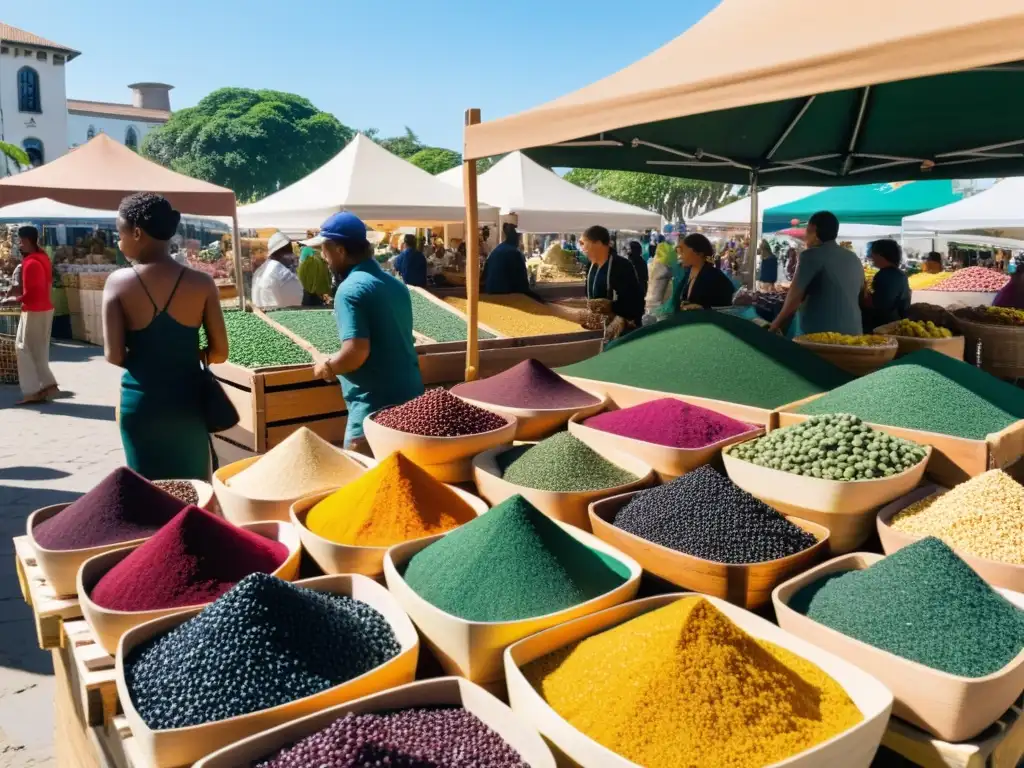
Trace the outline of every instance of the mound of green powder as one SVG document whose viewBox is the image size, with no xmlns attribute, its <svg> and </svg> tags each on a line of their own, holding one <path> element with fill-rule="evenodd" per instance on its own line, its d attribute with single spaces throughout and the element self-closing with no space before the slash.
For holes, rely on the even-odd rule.
<svg viewBox="0 0 1024 768">
<path fill-rule="evenodd" d="M 770 409 L 830 390 L 848 382 L 851 377 L 814 353 L 787 339 L 769 332 L 746 320 L 717 312 L 684 312 L 678 316 L 637 330 L 610 345 L 604 353 L 558 370 L 559 374 L 673 393 L 697 396 Z"/>
<path fill-rule="evenodd" d="M 333 311 L 328 309 L 317 309 L 315 310 L 276 310 L 268 314 L 268 317 L 312 344 L 320 352 L 326 354 L 334 354 L 340 350 L 341 344 L 337 323 Z"/>
<path fill-rule="evenodd" d="M 568 432 L 560 432 L 536 444 L 515 447 L 498 455 L 497 461 L 506 481 L 522 487 L 555 492 L 581 492 L 601 490 L 635 482 L 638 477 L 604 458 Z"/>
<path fill-rule="evenodd" d="M 940 540 L 931 536 L 904 548 L 864 570 L 829 575 L 797 592 L 789 606 L 818 622 L 865 643 L 950 674 L 974 678 L 994 673 L 1009 664 L 1024 647 L 1024 613 L 996 592 Z"/>
<path fill-rule="evenodd" d="M 415 331 L 437 342 L 463 341 L 467 339 L 467 324 L 461 317 L 424 297 L 415 291 L 410 291 L 410 295 L 413 313 L 413 323 Z M 493 335 L 483 330 L 478 329 L 478 339 L 491 339 Z"/>
<path fill-rule="evenodd" d="M 403 575 L 408 585 L 425 600 L 450 614 L 472 621 L 513 621 L 540 616 L 567 609 L 613 590 L 628 579 L 628 570 L 624 564 L 582 544 L 520 496 L 516 495 L 423 549 L 410 559 Z"/>
<path fill-rule="evenodd" d="M 973 366 L 932 350 L 920 350 L 886 365 L 874 373 L 852 381 L 801 407 L 798 412 L 807 414 L 852 413 L 869 423 L 922 430 L 972 439 L 984 439 L 989 434 L 1001 431 L 1024 416 L 1024 391 Z"/>
</svg>

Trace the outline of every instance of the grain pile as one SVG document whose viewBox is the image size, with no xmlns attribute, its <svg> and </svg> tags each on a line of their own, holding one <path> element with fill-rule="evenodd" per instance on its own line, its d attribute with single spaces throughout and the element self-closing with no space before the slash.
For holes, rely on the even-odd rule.
<svg viewBox="0 0 1024 768">
<path fill-rule="evenodd" d="M 564 379 L 542 363 L 530 358 L 507 370 L 488 378 L 459 384 L 452 388 L 452 394 L 479 402 L 514 408 L 539 409 L 583 408 L 595 405 L 599 399 Z"/>
<path fill-rule="evenodd" d="M 507 419 L 492 412 L 465 402 L 439 386 L 404 404 L 384 409 L 373 416 L 373 421 L 383 426 L 405 433 L 436 437 L 457 437 L 493 431 L 507 425 Z"/>
<path fill-rule="evenodd" d="M 947 272 L 931 273 L 921 272 L 908 277 L 909 287 L 913 290 L 926 290 L 931 289 L 954 274 L 951 272 Z"/>
<path fill-rule="evenodd" d="M 753 425 L 747 424 L 710 410 L 672 398 L 662 398 L 628 408 L 598 414 L 584 421 L 585 426 L 625 437 L 674 448 L 689 449 L 700 448 L 757 429 Z"/>
<path fill-rule="evenodd" d="M 340 351 L 341 343 L 336 319 L 332 310 L 278 310 L 269 313 L 268 317 L 312 344 L 320 353 L 332 355 Z"/>
<path fill-rule="evenodd" d="M 514 337 L 577 332 L 583 330 L 580 325 L 557 316 L 543 304 L 521 294 L 507 294 L 505 295 L 481 295 L 478 302 L 479 320 L 499 333 L 507 336 Z M 444 302 L 463 312 L 467 312 L 467 300 L 455 297 L 445 297 Z"/>
<path fill-rule="evenodd" d="M 952 338 L 952 330 L 937 325 L 931 321 L 915 321 L 908 319 L 900 319 L 891 330 L 887 331 L 887 335 L 917 338 Z"/>
<path fill-rule="evenodd" d="M 968 267 L 956 271 L 947 279 L 933 286 L 931 290 L 946 292 L 999 292 L 1010 280 L 1009 276 L 996 270 L 982 267 Z"/>
<path fill-rule="evenodd" d="M 981 306 L 977 307 L 958 309 L 954 314 L 960 319 L 983 324 L 1017 327 L 1024 326 L 1024 310 L 1007 307 Z"/>
<path fill-rule="evenodd" d="M 798 341 L 821 344 L 862 347 L 885 346 L 892 342 L 886 335 L 868 334 L 851 335 L 832 332 L 821 332 L 817 333 L 807 334 L 798 337 Z"/>
<path fill-rule="evenodd" d="M 229 342 L 229 362 L 247 368 L 256 368 L 280 365 L 297 364 L 308 364 L 312 362 L 310 354 L 253 313 L 234 310 L 224 312 Z M 204 329 L 200 329 L 200 348 L 206 348 L 207 342 Z"/>
<path fill-rule="evenodd" d="M 467 337 L 467 325 L 465 320 L 453 312 L 449 311 L 421 295 L 416 291 L 410 291 L 413 314 L 414 330 L 419 333 L 437 342 L 464 341 Z M 482 329 L 478 329 L 478 338 L 483 339 L 494 338 L 492 334 Z"/>
<path fill-rule="evenodd" d="M 153 481 L 153 485 L 165 491 L 185 504 L 198 504 L 199 496 L 195 486 L 190 482 L 186 480 L 160 480 L 158 481 Z"/>
<path fill-rule="evenodd" d="M 503 479 L 519 487 L 558 492 L 586 492 L 618 487 L 635 482 L 640 478 L 630 472 L 609 461 L 568 432 L 560 432 L 534 445 L 525 445 L 512 448 L 499 454 L 497 460 Z"/>
</svg>

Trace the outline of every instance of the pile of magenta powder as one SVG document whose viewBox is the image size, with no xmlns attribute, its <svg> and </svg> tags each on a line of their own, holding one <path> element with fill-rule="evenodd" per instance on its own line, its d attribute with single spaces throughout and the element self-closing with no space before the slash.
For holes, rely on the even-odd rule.
<svg viewBox="0 0 1024 768">
<path fill-rule="evenodd" d="M 455 437 L 489 432 L 505 426 L 507 422 L 504 417 L 461 400 L 442 388 L 435 388 L 404 404 L 383 410 L 372 417 L 375 422 L 383 426 L 405 433 L 435 437 Z"/>
<path fill-rule="evenodd" d="M 617 435 L 668 447 L 684 449 L 697 449 L 737 435 L 752 431 L 756 427 L 710 410 L 672 398 L 662 398 L 628 408 L 599 414 L 586 420 L 584 426 Z"/>
<path fill-rule="evenodd" d="M 528 768 L 527 764 L 513 748 L 469 711 L 458 707 L 416 708 L 383 713 L 349 714 L 317 732 L 257 763 L 257 768 L 305 768 L 310 765 L 325 768 L 361 768 L 365 766 L 386 766 L 394 768 Z"/>
<path fill-rule="evenodd" d="M 103 608 L 122 611 L 148 611 L 205 604 L 214 601 L 250 573 L 273 573 L 289 555 L 287 546 L 231 524 L 195 506 L 188 506 L 152 537 L 102 576 L 90 592 L 90 599 Z"/>
<path fill-rule="evenodd" d="M 452 390 L 453 394 L 472 400 L 498 406 L 528 409 L 559 409 L 582 408 L 598 404 L 599 399 L 567 381 L 539 361 L 528 359 L 510 369 L 489 378 L 457 385 Z"/>
<path fill-rule="evenodd" d="M 36 525 L 32 532 L 35 543 L 46 550 L 70 550 L 112 545 L 117 543 L 148 538 L 154 534 L 185 507 L 185 503 L 157 487 L 130 469 L 123 467 L 111 473 L 94 488 L 52 517 Z"/>
</svg>

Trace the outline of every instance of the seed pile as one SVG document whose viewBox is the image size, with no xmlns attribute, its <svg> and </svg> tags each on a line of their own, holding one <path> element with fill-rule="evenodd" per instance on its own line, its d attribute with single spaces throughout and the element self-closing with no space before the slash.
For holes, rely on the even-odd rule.
<svg viewBox="0 0 1024 768">
<path fill-rule="evenodd" d="M 558 492 L 586 492 L 613 488 L 635 482 L 639 477 L 609 461 L 569 433 L 560 432 L 534 445 L 525 445 L 512 448 L 498 455 L 497 462 L 506 481 L 521 487 Z"/>
<path fill-rule="evenodd" d="M 931 289 L 940 283 L 952 276 L 952 272 L 929 273 L 921 272 L 908 277 L 909 287 L 913 290 L 926 290 Z"/>
<path fill-rule="evenodd" d="M 848 414 L 828 414 L 813 417 L 802 423 L 773 431 L 762 437 L 727 448 L 726 452 L 735 458 L 772 469 L 831 480 L 851 481 L 875 479 L 894 476 L 919 464 L 926 457 L 926 449 L 922 446 L 873 429 L 856 416 Z"/>
<path fill-rule="evenodd" d="M 921 322 L 908 319 L 901 319 L 896 324 L 888 333 L 895 336 L 922 338 L 951 338 L 953 334 L 948 328 L 937 326 L 934 322 L 930 321 Z"/>
<path fill-rule="evenodd" d="M 821 332 L 803 335 L 797 338 L 801 341 L 823 344 L 846 346 L 886 346 L 892 342 L 887 336 L 874 334 L 866 335 L 850 335 L 833 332 Z"/>
<path fill-rule="evenodd" d="M 567 609 L 613 590 L 626 581 L 629 572 L 621 562 L 586 547 L 521 497 L 516 495 L 426 547 L 410 559 L 403 574 L 407 584 L 426 601 L 450 614 L 472 621 L 513 621 L 540 616 Z"/>
<path fill-rule="evenodd" d="M 131 700 L 144 722 L 155 730 L 191 726 L 255 712 L 315 694 L 362 675 L 398 655 L 401 647 L 385 618 L 369 606 L 346 596 L 314 592 L 261 573 L 246 578 L 193 618 L 133 649 L 125 659 L 124 674 Z"/>
<path fill-rule="evenodd" d="M 551 707 L 576 728 L 605 747 L 641 766 L 723 768 L 772 765 L 825 741 L 863 721 L 863 716 L 843 688 L 816 665 L 774 644 L 751 637 L 703 598 L 686 597 L 545 656 L 523 668 L 525 676 Z"/>
<path fill-rule="evenodd" d="M 707 409 L 672 398 L 662 398 L 629 408 L 602 413 L 589 418 L 584 422 L 585 426 L 606 432 L 643 441 L 675 448 L 693 449 L 703 447 L 740 434 L 754 430 L 753 426 Z"/>
<path fill-rule="evenodd" d="M 957 310 L 956 316 L 961 319 L 982 324 L 1016 326 L 1024 326 L 1024 310 L 1007 307 L 981 306 Z"/>
<path fill-rule="evenodd" d="M 567 381 L 537 360 L 528 359 L 503 372 L 489 378 L 460 384 L 452 389 L 453 394 L 473 400 L 501 406 L 532 409 L 582 408 L 596 404 L 599 399 Z"/>
<path fill-rule="evenodd" d="M 438 387 L 427 391 L 422 395 L 402 405 L 385 409 L 375 415 L 372 420 L 383 426 L 406 433 L 437 437 L 456 437 L 492 431 L 507 425 L 506 419 L 492 412 L 465 402 L 442 388 Z"/>
<path fill-rule="evenodd" d="M 360 546 L 383 547 L 448 531 L 474 518 L 474 511 L 458 494 L 400 453 L 395 452 L 355 481 L 346 485 L 314 506 L 306 517 L 306 526 L 314 533 L 336 543 Z"/>
<path fill-rule="evenodd" d="M 301 427 L 283 441 L 229 480 L 227 484 L 232 490 L 252 499 L 292 499 L 343 485 L 361 475 L 364 469 L 356 462 L 308 428 Z"/>
<path fill-rule="evenodd" d="M 154 481 L 153 485 L 165 491 L 186 505 L 197 504 L 199 499 L 198 492 L 193 484 L 184 480 L 162 480 L 158 481 Z"/>
<path fill-rule="evenodd" d="M 35 540 L 42 548 L 53 550 L 66 550 L 102 546 L 150 537 L 185 507 L 182 502 L 154 485 L 127 467 L 122 467 L 115 470 L 90 491 L 52 517 L 35 526 L 32 533 Z"/>
<path fill-rule="evenodd" d="M 336 320 L 332 310 L 279 310 L 269 313 L 270 318 L 312 344 L 319 352 L 330 355 L 340 351 L 341 343 Z"/>
<path fill-rule="evenodd" d="M 252 313 L 235 310 L 223 312 L 229 340 L 229 362 L 248 368 L 255 368 L 279 365 L 312 363 L 312 359 L 308 352 Z M 200 348 L 205 348 L 208 344 L 204 329 L 200 329 Z"/>
<path fill-rule="evenodd" d="M 956 271 L 947 279 L 932 287 L 932 290 L 947 292 L 998 292 L 1009 282 L 1010 277 L 1004 273 L 991 269 L 980 267 L 969 267 Z"/>
<path fill-rule="evenodd" d="M 665 485 L 641 491 L 615 515 L 613 523 L 616 527 L 659 545 L 696 557 L 716 562 L 735 564 L 766 562 L 790 556 L 813 546 L 817 541 L 814 536 L 790 522 L 777 511 L 743 490 L 706 464 Z"/>
<path fill-rule="evenodd" d="M 1024 488 L 1002 470 L 991 470 L 954 488 L 945 494 L 930 496 L 911 505 L 894 516 L 890 522 L 891 527 L 904 533 L 938 537 L 950 546 L 966 554 L 1015 565 L 1024 565 Z"/>
<path fill-rule="evenodd" d="M 1002 669 L 1024 648 L 1024 613 L 996 592 L 939 539 L 931 537 L 907 546 L 865 570 L 832 574 L 802 589 L 792 600 L 791 607 L 818 622 L 865 643 L 941 671 L 965 677 L 981 677 Z"/>
<path fill-rule="evenodd" d="M 478 304 L 479 320 L 499 333 L 512 337 L 566 333 L 581 331 L 581 325 L 557 316 L 545 305 L 522 294 L 506 294 L 504 295 L 480 295 Z M 463 312 L 467 312 L 467 299 L 455 297 L 445 297 L 445 302 Z"/>
<path fill-rule="evenodd" d="M 282 750 L 268 759 L 256 763 L 256 768 L 299 768 L 305 766 L 324 768 L 354 768 L 364 766 L 387 766 L 401 768 L 529 768 L 516 751 L 474 715 L 461 707 L 417 708 L 385 713 L 349 714 L 323 729 Z"/>
<path fill-rule="evenodd" d="M 438 342 L 464 341 L 467 337 L 467 324 L 461 317 L 424 297 L 416 291 L 409 291 L 412 305 L 414 330 L 423 335 Z M 494 338 L 493 334 L 478 328 L 478 337 L 482 339 Z"/>
<path fill-rule="evenodd" d="M 251 572 L 272 573 L 286 560 L 289 551 L 285 545 L 232 525 L 196 506 L 186 508 L 146 542 L 103 575 L 92 590 L 90 597 L 96 604 L 107 609 L 125 611 L 146 611 L 197 605 L 214 601 Z"/>
<path fill-rule="evenodd" d="M 749 321 L 716 312 L 687 312 L 637 330 L 610 345 L 604 353 L 558 370 L 563 375 L 628 385 L 664 392 L 692 395 L 770 409 L 832 389 L 849 381 L 851 377 L 808 349 L 758 327 Z"/>
<path fill-rule="evenodd" d="M 920 350 L 892 362 L 875 372 L 846 384 L 799 408 L 797 412 L 807 414 L 852 413 L 869 423 L 922 430 L 972 439 L 983 440 L 989 434 L 1001 431 L 1024 416 L 1024 391 L 975 367 L 932 350 Z"/>
</svg>

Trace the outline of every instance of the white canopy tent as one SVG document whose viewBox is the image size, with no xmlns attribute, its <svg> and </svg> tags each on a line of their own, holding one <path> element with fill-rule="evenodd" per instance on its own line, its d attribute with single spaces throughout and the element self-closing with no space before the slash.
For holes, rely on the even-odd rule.
<svg viewBox="0 0 1024 768">
<path fill-rule="evenodd" d="M 748 229 L 751 221 L 751 198 L 747 196 L 722 207 L 694 217 L 687 221 L 688 226 L 723 228 Z M 767 189 L 758 194 L 760 220 L 763 221 L 764 211 L 769 208 L 802 199 L 822 191 L 825 187 L 803 186 L 784 187 L 780 186 Z"/>
<path fill-rule="evenodd" d="M 0 207 L 0 222 L 5 223 L 29 222 L 34 223 L 66 223 L 70 221 L 114 221 L 118 212 L 80 207 L 55 201 L 49 198 L 34 199 Z"/>
<path fill-rule="evenodd" d="M 648 229 L 660 229 L 662 221 L 661 215 L 641 208 L 605 198 L 569 182 L 517 151 L 508 155 L 478 177 L 479 198 L 499 207 L 502 215 L 517 214 L 519 230 L 532 233 L 554 233 L 577 232 L 593 225 L 600 225 L 612 230 L 642 231 Z M 461 190 L 463 170 L 461 165 L 436 177 Z"/>
<path fill-rule="evenodd" d="M 902 222 L 905 230 L 940 232 L 972 232 L 1000 237 L 1019 238 L 1024 237 L 1024 178 L 1017 177 L 1004 179 L 983 192 L 935 209 L 903 218 Z"/>
<path fill-rule="evenodd" d="M 462 222 L 465 216 L 465 201 L 459 190 L 382 148 L 364 135 L 358 134 L 342 151 L 326 164 L 299 181 L 257 202 L 238 209 L 240 226 L 251 229 L 270 227 L 293 231 L 317 229 L 331 214 L 344 210 L 352 211 L 372 227 L 400 224 L 434 225 L 446 222 Z M 497 221 L 498 211 L 491 206 L 480 202 L 478 209 L 481 220 Z"/>
</svg>

